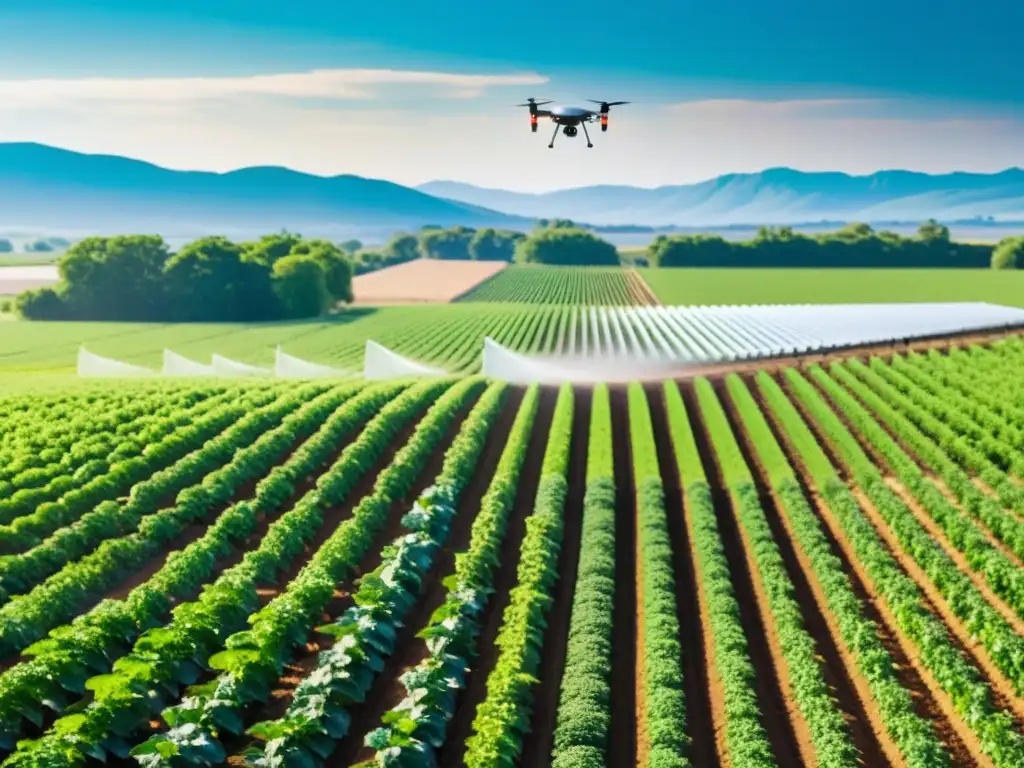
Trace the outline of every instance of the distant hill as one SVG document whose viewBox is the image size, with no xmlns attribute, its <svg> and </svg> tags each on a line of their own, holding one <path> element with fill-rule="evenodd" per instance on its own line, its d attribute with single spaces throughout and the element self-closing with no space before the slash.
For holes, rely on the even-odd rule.
<svg viewBox="0 0 1024 768">
<path fill-rule="evenodd" d="M 176 171 L 124 157 L 84 154 L 32 143 L 0 143 L 0 231 L 29 230 L 78 236 L 91 233 L 152 232 L 171 237 L 193 237 L 214 233 L 243 238 L 285 228 L 309 236 L 336 237 L 386 235 L 401 229 L 417 229 L 426 224 L 528 228 L 531 222 L 474 205 L 444 200 L 398 184 L 351 175 L 320 177 L 278 167 L 252 167 L 226 173 Z"/>
<path fill-rule="evenodd" d="M 730 174 L 700 183 L 650 189 L 627 186 L 592 186 L 534 194 L 482 188 L 453 181 L 436 181 L 417 186 L 418 190 L 448 200 L 469 203 L 522 216 L 569 218 L 601 226 L 630 224 L 653 226 L 724 226 L 736 224 L 792 224 L 822 221 L 921 221 L 932 217 L 947 222 L 988 216 L 1004 220 L 1024 220 L 1024 170 L 1013 168 L 994 174 L 955 173 L 938 175 L 898 170 L 882 171 L 864 177 L 835 172 L 803 172 L 782 167 L 751 174 Z"/>
</svg>

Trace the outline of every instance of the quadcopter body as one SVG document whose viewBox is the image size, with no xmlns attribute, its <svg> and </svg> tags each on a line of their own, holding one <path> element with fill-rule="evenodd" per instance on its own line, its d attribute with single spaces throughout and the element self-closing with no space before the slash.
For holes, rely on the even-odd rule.
<svg viewBox="0 0 1024 768">
<path fill-rule="evenodd" d="M 600 120 L 602 133 L 607 131 L 610 107 L 630 103 L 625 101 L 608 102 L 593 100 L 587 100 L 601 106 L 597 111 L 585 108 L 572 106 L 556 106 L 549 109 L 538 109 L 542 105 L 552 103 L 548 101 L 537 101 L 533 98 L 528 98 L 527 103 L 515 106 L 529 107 L 531 131 L 537 132 L 539 118 L 548 118 L 556 125 L 548 147 L 553 148 L 554 142 L 560 130 L 568 139 L 578 135 L 579 127 L 582 127 L 587 140 L 587 148 L 593 147 L 586 124 Z"/>
</svg>

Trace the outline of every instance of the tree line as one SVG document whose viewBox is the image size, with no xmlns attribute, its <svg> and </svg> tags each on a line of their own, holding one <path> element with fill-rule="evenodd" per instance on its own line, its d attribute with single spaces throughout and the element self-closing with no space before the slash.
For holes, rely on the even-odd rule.
<svg viewBox="0 0 1024 768">
<path fill-rule="evenodd" d="M 878 231 L 863 223 L 851 224 L 836 231 L 813 235 L 799 233 L 788 227 L 762 227 L 750 241 L 729 241 L 717 235 L 658 236 L 649 246 L 647 254 L 650 265 L 664 267 L 749 267 L 952 268 L 1011 268 L 1018 265 L 1024 268 L 1024 259 L 1009 258 L 1011 254 L 1021 253 L 1022 245 L 1007 245 L 1019 238 L 1009 238 L 998 245 L 967 243 L 952 241 L 948 227 L 929 220 L 919 227 L 916 236 L 906 237 L 890 231 Z"/>
<path fill-rule="evenodd" d="M 57 262 L 60 281 L 57 285 L 23 292 L 15 300 L 15 309 L 23 318 L 37 320 L 156 321 L 168 322 L 245 322 L 314 317 L 323 314 L 340 302 L 352 302 L 352 259 L 337 245 L 324 240 L 310 240 L 288 233 L 269 235 L 253 242 L 237 243 L 220 236 L 201 238 L 173 253 L 161 237 L 153 235 L 89 237 L 75 243 Z"/>
</svg>

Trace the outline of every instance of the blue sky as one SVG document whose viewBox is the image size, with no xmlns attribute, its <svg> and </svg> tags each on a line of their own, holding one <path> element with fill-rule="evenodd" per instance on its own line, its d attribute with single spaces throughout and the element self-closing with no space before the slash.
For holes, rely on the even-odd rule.
<svg viewBox="0 0 1024 768">
<path fill-rule="evenodd" d="M 494 187 L 538 190 L 605 182 L 654 185 L 693 182 L 720 174 L 783 165 L 866 173 L 882 168 L 990 171 L 1024 163 L 1024 57 L 1018 39 L 1024 24 L 1024 3 L 992 0 L 829 0 L 747 0 L 519 1 L 497 4 L 463 0 L 355 2 L 179 0 L 115 1 L 6 0 L 0 7 L 0 140 L 34 140 L 86 151 L 126 154 L 173 167 L 221 170 L 255 164 L 285 165 L 321 174 L 350 172 L 411 183 L 446 177 Z M 545 148 L 550 132 L 529 133 L 527 118 L 510 107 L 530 95 L 571 102 L 589 97 L 637 102 L 614 112 L 610 132 L 596 135 L 594 150 L 560 136 L 554 151 Z"/>
</svg>

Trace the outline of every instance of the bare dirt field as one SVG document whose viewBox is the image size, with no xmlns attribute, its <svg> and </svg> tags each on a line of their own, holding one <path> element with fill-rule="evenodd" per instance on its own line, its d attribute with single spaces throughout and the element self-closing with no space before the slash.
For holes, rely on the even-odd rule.
<svg viewBox="0 0 1024 768">
<path fill-rule="evenodd" d="M 457 261 L 442 261 L 431 259 L 419 259 L 414 261 L 386 268 L 369 274 L 358 276 L 352 279 L 356 305 L 375 305 L 417 303 L 448 303 L 504 269 L 507 265 L 503 262 Z"/>
</svg>

